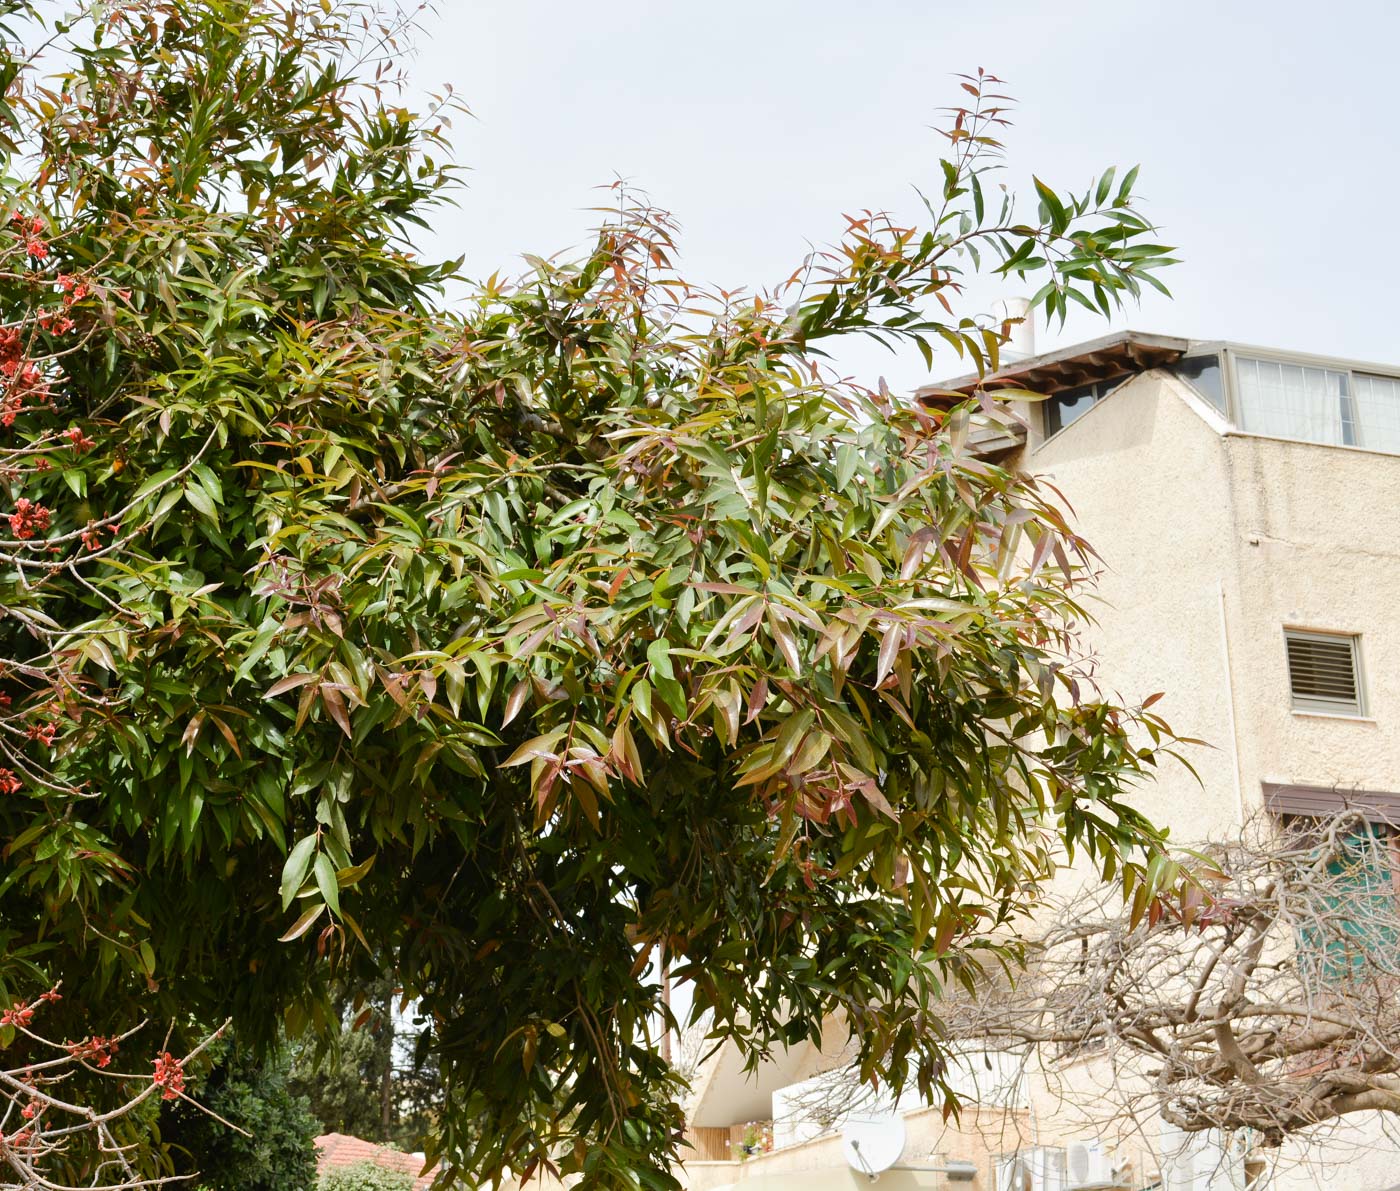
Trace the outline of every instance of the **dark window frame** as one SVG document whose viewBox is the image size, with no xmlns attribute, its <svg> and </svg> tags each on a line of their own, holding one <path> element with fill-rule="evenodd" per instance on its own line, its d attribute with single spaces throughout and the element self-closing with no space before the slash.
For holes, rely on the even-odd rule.
<svg viewBox="0 0 1400 1191">
<path fill-rule="evenodd" d="M 1043 407 L 1044 438 L 1048 439 L 1071 425 L 1133 376 L 1133 373 L 1122 373 L 1106 379 L 1090 382 L 1059 391 L 1048 398 Z M 1076 404 L 1086 397 L 1090 398 L 1089 405 L 1065 422 L 1063 411 L 1072 404 Z"/>
</svg>

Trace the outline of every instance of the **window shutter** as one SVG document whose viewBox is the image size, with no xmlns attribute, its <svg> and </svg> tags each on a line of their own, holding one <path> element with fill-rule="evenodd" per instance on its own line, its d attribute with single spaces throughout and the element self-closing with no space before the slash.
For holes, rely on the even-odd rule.
<svg viewBox="0 0 1400 1191">
<path fill-rule="evenodd" d="M 1356 637 L 1289 631 L 1286 635 L 1287 656 L 1294 709 L 1356 715 L 1362 714 L 1362 694 L 1360 685 Z"/>
</svg>

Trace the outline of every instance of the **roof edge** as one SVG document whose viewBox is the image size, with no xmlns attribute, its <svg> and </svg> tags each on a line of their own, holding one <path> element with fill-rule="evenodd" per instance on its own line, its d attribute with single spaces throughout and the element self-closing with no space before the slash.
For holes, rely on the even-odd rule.
<svg viewBox="0 0 1400 1191">
<path fill-rule="evenodd" d="M 1032 388 L 1048 394 L 1080 384 L 1133 371 L 1143 371 L 1180 359 L 1196 342 L 1182 337 L 1126 330 L 1013 362 L 988 375 L 968 374 L 937 385 L 922 386 L 915 390 L 915 398 L 925 405 L 941 405 L 951 402 L 950 393 L 968 394 L 977 389 L 1015 387 Z"/>
</svg>

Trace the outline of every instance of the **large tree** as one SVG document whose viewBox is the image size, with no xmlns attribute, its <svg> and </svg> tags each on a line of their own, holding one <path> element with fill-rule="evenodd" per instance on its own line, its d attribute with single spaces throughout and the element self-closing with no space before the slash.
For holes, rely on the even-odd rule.
<svg viewBox="0 0 1400 1191">
<path fill-rule="evenodd" d="M 935 415 L 830 373 L 823 352 L 844 335 L 952 349 L 991 368 L 1006 327 L 957 312 L 962 270 L 981 265 L 1042 286 L 1035 300 L 1054 317 L 1076 302 L 1108 312 L 1169 258 L 1133 205 L 1134 172 L 1064 195 L 1039 182 L 1025 215 L 995 174 L 1004 105 L 988 76 L 969 78 L 919 227 L 867 212 L 769 291 L 705 291 L 680 277 L 670 219 L 622 193 L 593 245 L 576 260 L 533 259 L 521 280 L 489 279 L 457 310 L 438 291 L 455 267 L 419 260 L 411 240 L 449 194 L 440 120 L 399 108 L 387 76 L 404 32 L 364 6 L 282 0 L 130 0 L 44 30 L 27 0 L 2 0 L 9 26 L 0 73 L 6 231 L 0 231 L 8 540 L 1 542 L 2 994 L 62 976 L 75 1036 L 144 1009 L 187 1027 L 233 1013 L 242 1040 L 335 1025 L 330 984 L 390 976 L 431 1018 L 447 1097 L 437 1144 L 449 1163 L 483 1173 L 549 1161 L 601 1183 L 662 1185 L 679 1137 L 678 1082 L 657 1047 L 661 962 L 749 1053 L 815 1032 L 834 1010 L 852 1023 L 865 1074 L 940 1091 L 939 995 L 983 958 L 1016 958 L 1003 927 L 1035 894 L 1064 844 L 1085 853 L 1144 908 L 1174 877 L 1157 834 L 1125 797 L 1167 733 L 1153 714 L 1104 701 L 1072 661 L 1089 554 L 1051 493 L 970 453 L 969 428 L 1011 416 L 990 399 Z"/>
</svg>

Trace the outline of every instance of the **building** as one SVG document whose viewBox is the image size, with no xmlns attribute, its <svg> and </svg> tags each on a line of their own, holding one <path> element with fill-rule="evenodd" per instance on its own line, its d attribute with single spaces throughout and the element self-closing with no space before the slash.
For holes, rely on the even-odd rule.
<svg viewBox="0 0 1400 1191">
<path fill-rule="evenodd" d="M 1400 368 L 1230 344 L 1123 331 L 1079 346 L 1019 359 L 989 378 L 965 377 L 919 394 L 931 406 L 951 403 L 978 387 L 1030 390 L 1046 400 L 1015 402 L 1024 426 L 974 431 L 969 448 L 987 458 L 1046 477 L 1063 494 L 1104 564 L 1088 638 L 1103 688 L 1131 704 L 1165 691 L 1158 709 L 1178 733 L 1210 742 L 1191 757 L 1198 775 L 1167 767 L 1136 802 L 1181 843 L 1229 836 L 1258 813 L 1315 814 L 1359 803 L 1400 822 Z M 688 1181 L 698 1191 L 730 1183 L 774 1191 L 789 1185 L 854 1187 L 865 1181 L 843 1161 L 838 1138 L 805 1136 L 782 1123 L 791 1090 L 832 1061 L 801 1047 L 742 1078 L 736 1056 L 721 1052 L 696 1084 Z M 977 1167 L 971 1179 L 915 1169 L 881 1176 L 893 1186 L 958 1186 L 999 1191 L 1058 1191 L 1091 1184 L 1067 1177 L 1066 1160 L 1077 1134 L 1031 1077 L 1031 1086 L 1002 1087 L 967 1126 L 944 1133 L 914 1112 L 902 1165 L 935 1167 L 960 1158 Z M 1266 1184 L 1280 1191 L 1329 1186 L 1368 1191 L 1393 1187 L 1400 1154 L 1374 1117 L 1349 1117 L 1306 1163 L 1280 1162 Z M 1142 1191 L 1240 1191 L 1261 1172 L 1241 1155 L 1187 1148 L 1171 1157 L 1165 1140 L 1119 1153 L 1127 1174 L 1100 1184 Z M 773 1121 L 775 1151 L 735 1166 L 730 1156 L 748 1121 Z M 1090 1059 L 1071 1071 L 1082 1097 L 1098 1096 L 1108 1075 Z"/>
<path fill-rule="evenodd" d="M 1137 803 L 1182 842 L 1228 837 L 1258 813 L 1315 815 L 1358 805 L 1400 821 L 1400 577 L 1400 368 L 1233 344 L 1124 332 L 1075 347 L 1021 359 L 985 381 L 962 377 L 947 389 L 1012 387 L 1045 394 L 1044 402 L 1020 402 L 1024 428 L 982 432 L 974 450 L 1052 481 L 1074 510 L 1077 525 L 1104 560 L 1089 638 L 1103 687 L 1131 703 L 1166 691 L 1158 707 L 1178 732 L 1211 743 L 1191 756 L 1201 781 L 1182 769 L 1165 768 Z M 1333 1185 L 1363 1191 L 1392 1186 L 1398 1149 L 1381 1132 L 1379 1118 L 1348 1118 L 1307 1165 L 1281 1164 L 1268 1185 L 1286 1189 Z M 1175 1175 L 1156 1155 L 1168 1191 L 1222 1191 L 1246 1185 L 1244 1162 L 1199 1163 L 1199 1174 Z M 1084 1072 L 1084 1095 L 1096 1094 L 1089 1064 Z M 1153 1155 L 1138 1155 L 1138 1171 L 1147 1174 Z"/>
</svg>

